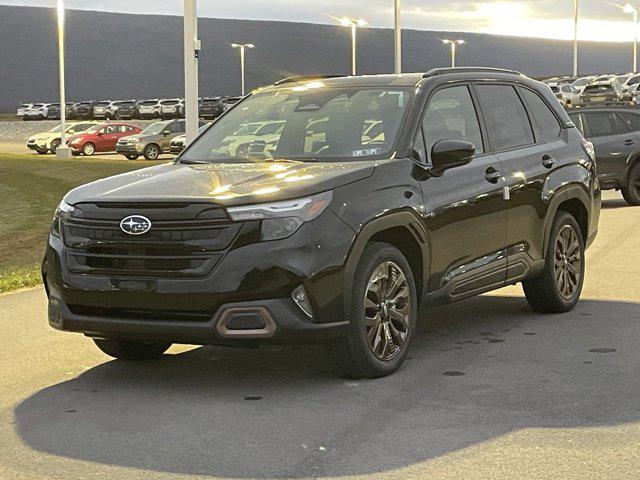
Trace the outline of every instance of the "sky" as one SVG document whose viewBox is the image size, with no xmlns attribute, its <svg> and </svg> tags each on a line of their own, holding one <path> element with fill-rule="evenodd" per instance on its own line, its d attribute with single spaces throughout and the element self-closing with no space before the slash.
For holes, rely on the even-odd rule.
<svg viewBox="0 0 640 480">
<path fill-rule="evenodd" d="M 562 39 L 573 39 L 573 0 L 477 0 L 473 1 L 455 0 L 402 0 L 403 26 L 411 29 L 456 31 Z M 365 19 L 373 27 L 393 27 L 393 0 L 198 0 L 198 12 L 201 17 L 291 21 L 330 24 L 335 23 L 334 17 L 348 16 Z M 633 22 L 633 15 L 623 11 L 620 5 L 608 0 L 579 0 L 580 8 L 579 38 L 583 40 L 631 42 L 635 34 L 640 32 Z M 132 13 L 178 15 L 182 13 L 182 0 L 65 0 L 66 8 Z M 0 0 L 0 4 L 53 7 L 57 0 Z M 640 10 L 640 0 L 632 0 L 636 5 Z"/>
</svg>

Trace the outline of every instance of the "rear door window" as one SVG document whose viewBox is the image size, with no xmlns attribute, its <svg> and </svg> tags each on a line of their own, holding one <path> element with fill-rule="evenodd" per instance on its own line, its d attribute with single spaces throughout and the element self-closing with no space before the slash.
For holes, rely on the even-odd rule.
<svg viewBox="0 0 640 480">
<path fill-rule="evenodd" d="M 627 126 L 633 131 L 640 131 L 640 115 L 632 113 L 624 112 L 619 112 L 618 114 L 622 119 Z"/>
<path fill-rule="evenodd" d="M 557 139 L 561 132 L 561 126 L 555 115 L 550 108 L 538 94 L 528 89 L 519 87 L 522 96 L 530 111 L 534 124 L 535 124 L 543 142 L 551 142 Z"/>
<path fill-rule="evenodd" d="M 467 86 L 458 86 L 441 89 L 430 98 L 423 121 L 423 127 L 427 152 L 430 152 L 434 144 L 441 140 L 460 140 L 472 143 L 476 146 L 476 153 L 480 154 L 484 152 L 484 148 L 476 110 Z"/>
<path fill-rule="evenodd" d="M 482 110 L 487 126 L 487 132 L 491 143 L 494 150 L 499 151 L 535 144 L 533 131 L 526 111 L 514 87 L 509 85 L 477 85 L 476 89 Z"/>
<path fill-rule="evenodd" d="M 625 134 L 631 131 L 626 126 L 614 113 L 598 112 L 584 113 L 584 119 L 586 123 L 587 130 L 590 137 L 598 137 Z"/>
</svg>

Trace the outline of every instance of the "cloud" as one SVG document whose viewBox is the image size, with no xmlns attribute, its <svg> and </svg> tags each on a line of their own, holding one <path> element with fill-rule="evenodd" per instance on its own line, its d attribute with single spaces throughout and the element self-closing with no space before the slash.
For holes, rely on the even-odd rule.
<svg viewBox="0 0 640 480">
<path fill-rule="evenodd" d="M 573 0 L 402 0 L 403 12 L 403 25 L 407 28 L 426 30 L 445 30 L 570 39 L 573 34 Z M 237 0 L 233 1 L 199 0 L 198 7 L 200 16 L 265 20 L 298 21 L 317 23 L 333 23 L 331 16 L 343 16 L 364 17 L 373 27 L 391 27 L 393 20 L 393 0 Z M 634 31 L 628 15 L 612 2 L 605 0 L 580 0 L 581 20 L 580 35 L 583 40 L 631 41 Z M 182 14 L 182 0 L 75 0 L 65 0 L 68 8 L 151 14 L 178 15 Z M 53 6 L 56 0 L 0 0 L 0 4 L 43 6 Z"/>
</svg>

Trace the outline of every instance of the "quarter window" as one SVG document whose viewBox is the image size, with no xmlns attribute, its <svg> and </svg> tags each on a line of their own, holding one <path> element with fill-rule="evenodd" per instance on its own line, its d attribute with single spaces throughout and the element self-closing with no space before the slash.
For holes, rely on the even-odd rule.
<svg viewBox="0 0 640 480">
<path fill-rule="evenodd" d="M 423 128 L 427 151 L 430 152 L 434 144 L 441 140 L 461 140 L 475 144 L 477 153 L 483 153 L 484 149 L 477 114 L 469 90 L 467 86 L 458 86 L 443 89 L 436 92 L 430 100 L 423 121 Z"/>
<path fill-rule="evenodd" d="M 550 142 L 556 140 L 559 136 L 561 131 L 561 127 L 556 117 L 539 95 L 530 90 L 523 88 L 519 89 L 532 115 L 535 124 L 542 138 L 540 139 L 544 142 Z"/>
<path fill-rule="evenodd" d="M 488 133 L 492 146 L 496 150 L 503 150 L 530 145 L 534 143 L 534 137 L 530 122 L 526 111 L 514 88 L 506 85 L 477 85 L 478 96 L 486 122 Z"/>
</svg>

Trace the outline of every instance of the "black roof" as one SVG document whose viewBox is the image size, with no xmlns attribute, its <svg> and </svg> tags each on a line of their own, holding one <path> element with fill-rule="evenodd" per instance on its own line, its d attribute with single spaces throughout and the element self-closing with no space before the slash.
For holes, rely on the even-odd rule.
<svg viewBox="0 0 640 480">
<path fill-rule="evenodd" d="M 454 68 L 437 68 L 426 72 L 395 74 L 387 74 L 347 76 L 315 75 L 285 78 L 266 88 L 276 88 L 284 86 L 288 87 L 315 81 L 320 81 L 327 86 L 341 87 L 346 86 L 361 86 L 365 87 L 376 86 L 415 87 L 424 79 L 454 75 L 464 75 L 468 78 L 480 74 L 485 78 L 489 76 L 493 78 L 500 78 L 517 76 L 521 79 L 528 78 L 517 71 L 493 68 L 479 67 L 458 67 Z"/>
</svg>

